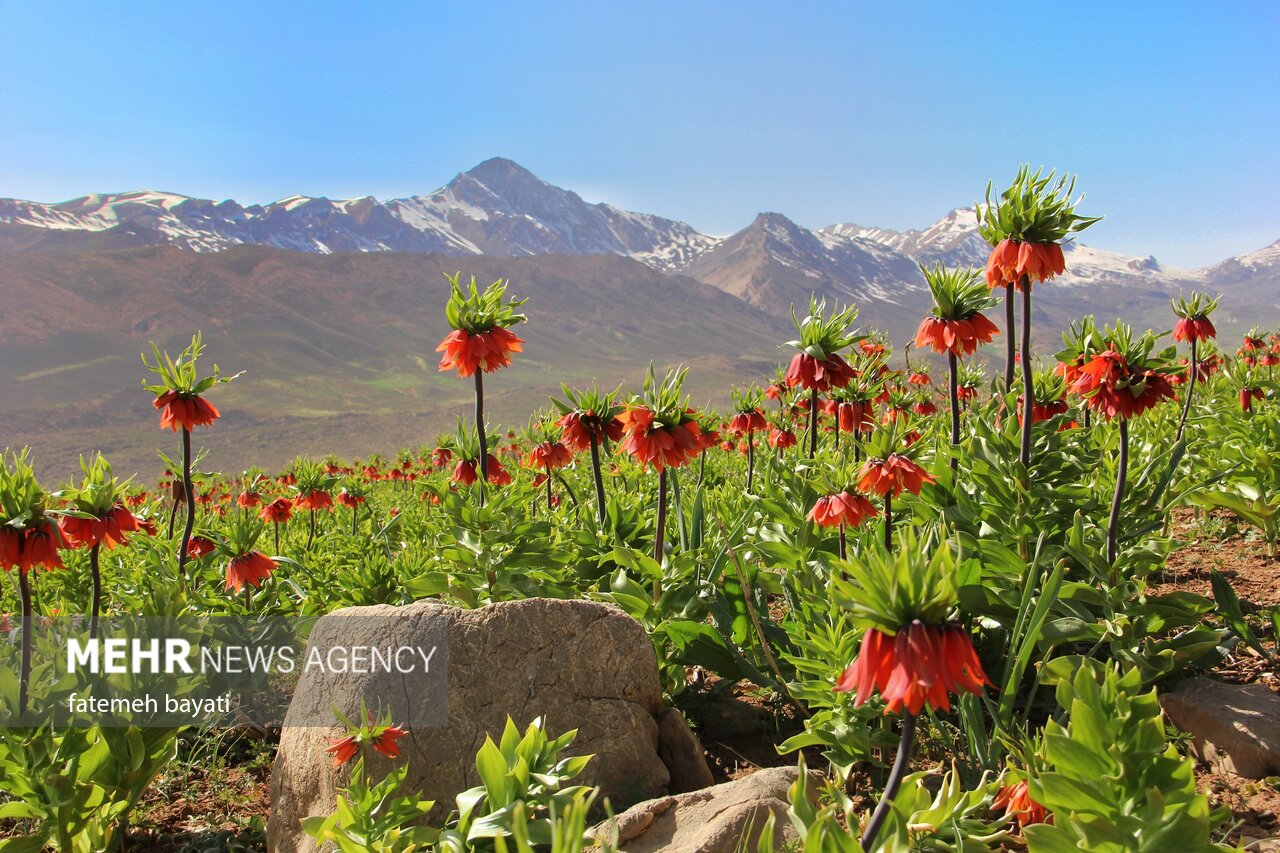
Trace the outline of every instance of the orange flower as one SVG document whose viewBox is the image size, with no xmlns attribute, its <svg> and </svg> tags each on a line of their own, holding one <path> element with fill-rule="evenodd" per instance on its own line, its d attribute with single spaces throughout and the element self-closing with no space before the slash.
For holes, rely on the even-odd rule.
<svg viewBox="0 0 1280 853">
<path fill-rule="evenodd" d="M 615 417 L 604 423 L 594 411 L 578 412 L 568 412 L 556 422 L 562 429 L 561 441 L 576 452 L 590 449 L 592 435 L 594 435 L 598 444 L 604 439 L 615 442 L 621 440 L 623 433 L 623 424 Z"/>
<path fill-rule="evenodd" d="M 161 411 L 160 427 L 170 429 L 176 432 L 180 427 L 188 431 L 192 430 L 197 426 L 211 425 L 220 415 L 218 409 L 202 397 L 194 394 L 183 396 L 170 389 L 153 401 L 154 408 Z"/>
<path fill-rule="evenodd" d="M 904 707 L 914 716 L 927 704 L 936 710 L 950 711 L 950 693 L 970 692 L 978 695 L 989 682 L 973 647 L 968 633 L 954 625 L 925 625 L 917 619 L 891 636 L 873 628 L 865 633 L 858 656 L 841 675 L 835 687 L 836 692 L 855 692 L 854 705 L 861 706 L 877 690 L 886 701 L 886 713 L 895 712 Z"/>
<path fill-rule="evenodd" d="M 860 470 L 858 488 L 862 491 L 882 497 L 890 493 L 895 497 L 908 490 L 914 495 L 918 495 L 924 484 L 937 482 L 928 472 L 907 457 L 894 453 L 883 460 L 869 459 Z"/>
<path fill-rule="evenodd" d="M 455 369 L 460 377 L 468 377 L 474 374 L 478 368 L 488 373 L 511 364 L 511 353 L 521 352 L 524 341 L 505 328 L 496 326 L 487 332 L 471 333 L 464 330 L 454 330 L 446 336 L 436 350 L 444 353 L 439 364 L 439 371 Z"/>
<path fill-rule="evenodd" d="M 349 508 L 354 509 L 367 501 L 364 495 L 355 495 L 344 489 L 339 492 L 338 500 L 341 504 Z"/>
<path fill-rule="evenodd" d="M 998 327 L 981 313 L 976 313 L 965 319 L 947 320 L 931 316 L 925 318 L 919 327 L 915 341 L 917 347 L 931 347 L 938 353 L 950 352 L 958 356 L 972 355 L 980 344 L 989 343 L 999 332 Z"/>
<path fill-rule="evenodd" d="M 359 750 L 359 744 L 354 735 L 347 735 L 338 739 L 329 739 L 330 745 L 324 750 L 332 755 L 332 766 L 337 767 L 345 763 L 355 756 Z"/>
<path fill-rule="evenodd" d="M 1025 780 L 1003 787 L 992 803 L 992 809 L 1005 809 L 1004 816 L 1006 820 L 1015 820 L 1020 828 L 1037 823 L 1051 823 L 1052 819 L 1045 808 L 1030 797 L 1028 784 Z"/>
<path fill-rule="evenodd" d="M 59 528 L 72 548 L 92 548 L 95 544 L 104 543 L 110 550 L 118 544 L 127 544 L 127 534 L 140 529 L 137 518 L 122 505 L 118 504 L 101 517 L 88 519 L 64 516 L 59 520 Z"/>
<path fill-rule="evenodd" d="M 985 273 L 988 286 L 993 287 L 1014 283 L 1019 291 L 1023 289 L 1022 282 L 1024 276 L 1031 282 L 1041 282 L 1065 272 L 1065 262 L 1061 246 L 1056 243 L 1035 243 L 1021 242 L 1005 238 L 993 249 L 989 256 Z"/>
<path fill-rule="evenodd" d="M 822 527 L 837 527 L 843 524 L 850 527 L 858 527 L 865 519 L 877 517 L 879 510 L 865 497 L 844 491 L 838 493 L 818 498 L 807 518 Z"/>
<path fill-rule="evenodd" d="M 1074 392 L 1085 398 L 1087 404 L 1110 420 L 1116 417 L 1127 419 L 1138 415 L 1155 406 L 1163 399 L 1174 399 L 1173 388 L 1167 377 L 1154 371 L 1132 372 L 1123 354 L 1108 350 L 1095 357 L 1081 368 L 1080 376 L 1072 386 Z"/>
<path fill-rule="evenodd" d="M 573 457 L 568 448 L 559 441 L 547 441 L 534 446 L 526 458 L 526 466 L 541 471 L 558 469 L 572 463 Z"/>
<path fill-rule="evenodd" d="M 21 531 L 7 525 L 0 526 L 0 568 L 7 571 L 20 565 L 24 537 Z"/>
<path fill-rule="evenodd" d="M 452 461 L 453 455 L 452 450 L 446 447 L 438 447 L 432 451 L 432 466 L 438 469 L 445 467 Z"/>
<path fill-rule="evenodd" d="M 793 447 L 797 444 L 797 439 L 795 433 L 791 430 L 783 430 L 775 427 L 771 429 L 768 441 L 769 445 L 777 449 L 785 449 Z M 718 434 L 714 436 L 716 442 L 719 439 Z"/>
<path fill-rule="evenodd" d="M 240 493 L 237 497 L 236 504 L 243 508 L 250 508 L 262 505 L 262 499 L 260 494 L 254 491 L 247 490 Z"/>
<path fill-rule="evenodd" d="M 230 559 L 227 567 L 226 588 L 239 592 L 244 588 L 246 584 L 250 584 L 256 588 L 261 586 L 263 580 L 269 576 L 275 567 L 275 563 L 267 556 L 256 551 L 252 551 Z"/>
<path fill-rule="evenodd" d="M 766 429 L 768 424 L 763 414 L 757 408 L 748 412 L 739 412 L 731 418 L 728 428 L 733 435 L 738 436 Z"/>
<path fill-rule="evenodd" d="M 394 726 L 390 726 L 372 740 L 372 747 L 390 759 L 394 759 L 400 756 L 400 748 L 396 741 L 407 733 L 404 729 Z"/>
<path fill-rule="evenodd" d="M 296 507 L 312 510 L 321 509 L 328 509 L 333 507 L 333 501 L 331 495 L 326 491 L 320 489 L 316 489 L 307 492 L 299 497 L 295 504 Z"/>
<path fill-rule="evenodd" d="M 193 536 L 188 544 L 188 556 L 193 559 L 201 559 L 216 550 L 216 546 L 214 542 L 204 537 L 198 536 Z"/>
<path fill-rule="evenodd" d="M 651 466 L 660 471 L 667 467 L 680 467 L 696 456 L 701 451 L 700 430 L 696 422 L 691 419 L 677 425 L 654 427 L 654 412 L 642 406 L 624 411 L 620 416 L 625 436 L 620 447 L 634 457 L 644 470 Z"/>
<path fill-rule="evenodd" d="M 479 479 L 477 462 L 473 460 L 461 459 L 454 468 L 453 481 L 465 485 L 472 485 Z M 486 457 L 488 473 L 488 482 L 493 485 L 500 486 L 512 483 L 512 477 L 501 464 L 497 458 L 490 454 Z"/>
<path fill-rule="evenodd" d="M 263 520 L 278 524 L 279 523 L 287 522 L 291 517 L 293 507 L 293 503 L 287 498 L 281 497 L 262 507 L 260 511 L 260 516 Z"/>
<path fill-rule="evenodd" d="M 817 389 L 820 393 L 835 388 L 845 388 L 854 377 L 854 371 L 841 356 L 833 354 L 823 360 L 819 360 L 804 352 L 798 352 L 793 357 L 788 368 L 785 380 L 788 386 L 793 387 L 798 385 L 808 390 Z"/>
<path fill-rule="evenodd" d="M 67 547 L 57 524 L 50 520 L 46 520 L 37 526 L 28 528 L 23 532 L 21 545 L 17 552 L 16 565 L 23 574 L 32 568 L 43 567 L 48 570 L 64 568 L 63 562 L 58 552 L 59 548 Z"/>
<path fill-rule="evenodd" d="M 1187 317 L 1179 319 L 1174 328 L 1172 335 L 1172 340 L 1182 342 L 1201 341 L 1216 338 L 1216 330 L 1212 322 L 1206 315 L 1202 317 Z"/>
<path fill-rule="evenodd" d="M 1252 388 L 1242 388 L 1239 393 L 1239 401 L 1242 412 L 1248 412 L 1252 411 L 1254 400 L 1262 400 L 1264 396 L 1262 389 L 1257 387 Z"/>
</svg>

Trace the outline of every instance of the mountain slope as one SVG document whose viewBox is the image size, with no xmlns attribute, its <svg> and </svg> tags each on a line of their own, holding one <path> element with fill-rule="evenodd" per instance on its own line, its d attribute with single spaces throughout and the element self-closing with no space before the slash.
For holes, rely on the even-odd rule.
<svg viewBox="0 0 1280 853">
<path fill-rule="evenodd" d="M 436 371 L 435 346 L 444 335 L 445 272 L 474 273 L 482 283 L 507 276 L 513 292 L 528 297 L 525 352 L 513 367 L 496 374 L 486 386 L 490 415 L 498 423 L 519 424 L 565 381 L 611 387 L 625 379 L 637 386 L 650 359 L 661 368 L 683 362 L 691 367 L 688 388 L 698 402 L 726 396 L 728 384 L 767 375 L 789 333 L 789 324 L 690 278 L 659 274 L 636 262 L 616 257 L 455 258 L 437 254 L 306 255 L 261 247 L 242 247 L 215 254 L 200 254 L 167 247 L 59 256 L 0 253 L 0 432 L 37 450 L 42 463 L 61 474 L 69 472 L 78 453 L 100 448 L 111 453 L 123 470 L 156 470 L 153 448 L 172 439 L 158 432 L 154 413 L 138 384 L 145 374 L 137 357 L 151 339 L 172 350 L 181 348 L 195 329 L 203 329 L 210 359 L 231 371 L 247 368 L 246 376 L 214 392 L 226 417 L 217 430 L 211 464 L 230 470 L 247 464 L 280 465 L 296 452 L 360 454 L 428 442 L 468 409 L 472 383 Z"/>
</svg>

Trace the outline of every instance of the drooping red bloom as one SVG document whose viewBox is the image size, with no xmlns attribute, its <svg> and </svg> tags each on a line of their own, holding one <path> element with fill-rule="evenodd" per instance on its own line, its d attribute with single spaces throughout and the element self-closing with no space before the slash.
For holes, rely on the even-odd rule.
<svg viewBox="0 0 1280 853">
<path fill-rule="evenodd" d="M 999 332 L 998 327 L 981 313 L 975 313 L 965 319 L 941 319 L 930 315 L 924 319 L 918 329 L 915 343 L 917 347 L 932 347 L 936 353 L 953 353 L 958 356 L 972 355 L 979 345 L 990 342 Z"/>
<path fill-rule="evenodd" d="M 467 486 L 474 484 L 479 478 L 479 466 L 475 460 L 461 459 L 456 464 L 452 480 Z M 512 483 L 512 477 L 501 464 L 495 456 L 488 454 L 486 458 L 488 473 L 488 482 L 493 485 L 500 486 Z"/>
<path fill-rule="evenodd" d="M 1047 402 L 1033 401 L 1033 424 L 1046 421 L 1060 414 L 1066 414 L 1069 410 L 1069 405 L 1064 399 Z M 1019 424 L 1023 424 L 1022 398 L 1018 397 L 1017 414 Z"/>
<path fill-rule="evenodd" d="M 839 430 L 844 432 L 867 431 L 874 429 L 874 407 L 869 401 L 840 401 L 835 404 L 835 414 Z"/>
<path fill-rule="evenodd" d="M 1172 333 L 1172 340 L 1182 342 L 1202 341 L 1216 338 L 1216 329 L 1208 316 L 1180 318 L 1176 324 Z"/>
<path fill-rule="evenodd" d="M 937 412 L 937 406 L 930 400 L 926 398 L 918 401 L 913 405 L 912 410 L 916 415 L 923 417 L 931 416 Z"/>
<path fill-rule="evenodd" d="M 366 502 L 366 496 L 353 494 L 344 489 L 339 492 L 338 500 L 344 506 L 353 509 Z"/>
<path fill-rule="evenodd" d="M 1242 388 L 1239 393 L 1239 401 L 1242 412 L 1251 412 L 1253 407 L 1253 402 L 1262 400 L 1264 396 L 1262 389 L 1257 387 L 1250 388 Z"/>
<path fill-rule="evenodd" d="M 260 517 L 265 521 L 278 524 L 290 521 L 294 504 L 288 498 L 280 497 L 262 507 L 260 511 Z"/>
<path fill-rule="evenodd" d="M 511 364 L 511 354 L 522 351 L 523 340 L 504 327 L 496 326 L 487 332 L 471 333 L 464 330 L 454 330 L 446 336 L 436 350 L 443 353 L 439 365 L 440 372 L 455 369 L 460 377 L 471 377 L 478 368 L 488 373 Z"/>
<path fill-rule="evenodd" d="M 606 439 L 613 442 L 620 441 L 623 435 L 623 423 L 616 417 L 611 417 L 605 422 L 593 411 L 582 412 L 568 412 L 556 422 L 562 429 L 561 441 L 574 451 L 589 450 L 591 443 L 591 436 L 595 436 L 598 445 Z"/>
<path fill-rule="evenodd" d="M 932 380 L 928 373 L 920 371 L 916 371 L 911 373 L 908 380 L 910 384 L 920 386 L 928 386 L 932 384 Z"/>
<path fill-rule="evenodd" d="M 696 421 L 691 419 L 680 424 L 669 426 L 655 426 L 655 414 L 646 407 L 638 406 L 622 412 L 621 418 L 624 435 L 620 447 L 627 452 L 646 470 L 651 466 L 660 471 L 667 467 L 681 467 L 699 454 L 701 447 L 700 438 L 701 432 Z"/>
<path fill-rule="evenodd" d="M 72 548 L 90 548 L 99 543 L 105 544 L 108 549 L 112 549 L 118 545 L 127 544 L 128 534 L 141 529 L 137 518 L 122 505 L 118 504 L 100 518 L 78 518 L 64 515 L 59 522 L 59 528 Z"/>
<path fill-rule="evenodd" d="M 1023 289 L 1022 280 L 1024 276 L 1032 283 L 1041 282 L 1065 272 L 1065 262 L 1061 246 L 1056 243 L 1026 243 L 1004 238 L 990 253 L 985 272 L 988 287 L 995 287 L 1013 283 L 1019 291 Z"/>
<path fill-rule="evenodd" d="M 790 362 L 785 379 L 789 387 L 799 386 L 807 390 L 827 391 L 833 388 L 845 388 L 854 377 L 853 368 L 840 356 L 836 354 L 829 355 L 826 359 L 820 360 L 804 352 L 797 352 Z"/>
<path fill-rule="evenodd" d="M 780 383 L 770 383 L 765 389 L 764 393 L 766 398 L 772 401 L 778 401 L 782 399 L 785 393 L 786 386 Z"/>
<path fill-rule="evenodd" d="M 315 489 L 307 492 L 299 497 L 295 504 L 296 507 L 310 510 L 325 509 L 329 509 L 333 507 L 333 500 L 331 495 L 327 491 L 320 489 Z"/>
<path fill-rule="evenodd" d="M 207 538 L 200 536 L 193 536 L 189 541 L 187 550 L 188 556 L 192 559 L 200 559 L 212 553 L 216 550 L 216 544 Z"/>
<path fill-rule="evenodd" d="M 205 426 L 210 425 L 221 416 L 218 409 L 202 397 L 194 394 L 184 396 L 175 391 L 170 390 L 155 399 L 153 405 L 161 414 L 160 427 L 170 429 L 176 432 L 180 427 L 190 432 L 197 426 Z"/>
<path fill-rule="evenodd" d="M 891 636 L 873 628 L 866 631 L 857 657 L 842 674 L 835 687 L 836 692 L 856 692 L 854 702 L 857 707 L 867 701 L 875 690 L 886 700 L 886 713 L 895 712 L 904 707 L 913 715 L 918 714 L 926 703 L 936 710 L 950 711 L 950 695 L 965 692 L 980 694 L 984 685 L 989 683 L 967 632 L 955 625 L 927 625 L 917 619 Z"/>
<path fill-rule="evenodd" d="M 399 745 L 395 742 L 407 733 L 404 729 L 394 726 L 390 726 L 370 741 L 373 748 L 389 758 L 394 759 L 399 757 L 401 753 Z"/>
<path fill-rule="evenodd" d="M 347 735 L 337 739 L 329 739 L 330 745 L 324 750 L 332 755 L 332 766 L 339 767 L 355 756 L 359 750 L 359 744 L 354 735 Z"/>
<path fill-rule="evenodd" d="M 763 430 L 769 427 L 763 413 L 756 409 L 746 412 L 739 412 L 732 417 L 729 423 L 729 430 L 733 435 L 738 436 Z"/>
<path fill-rule="evenodd" d="M 918 495 L 924 484 L 937 482 L 924 468 L 905 456 L 895 453 L 882 460 L 868 459 L 858 473 L 858 488 L 862 491 L 882 497 L 890 493 L 895 497 L 908 490 L 914 495 Z"/>
<path fill-rule="evenodd" d="M 807 517 L 821 527 L 837 527 L 841 525 L 856 527 L 869 518 L 877 517 L 880 511 L 865 497 L 844 491 L 818 498 Z"/>
<path fill-rule="evenodd" d="M 534 446 L 526 458 L 526 466 L 541 471 L 558 469 L 572 463 L 573 459 L 572 454 L 566 446 L 559 441 L 547 441 Z"/>
<path fill-rule="evenodd" d="M 233 558 L 228 562 L 226 580 L 226 588 L 239 592 L 248 584 L 256 588 L 261 586 L 263 580 L 267 578 L 275 568 L 275 563 L 267 556 L 259 552 L 253 551 Z"/>
<path fill-rule="evenodd" d="M 793 430 L 783 430 L 773 426 L 770 431 L 768 442 L 770 446 L 776 449 L 785 449 L 793 447 L 797 444 L 797 439 Z"/>
<path fill-rule="evenodd" d="M 43 567 L 48 570 L 65 568 L 58 552 L 59 548 L 67 547 L 57 524 L 51 520 L 46 520 L 40 524 L 27 529 L 21 533 L 21 544 L 17 551 L 16 564 L 20 571 L 25 573 L 32 568 Z"/>
<path fill-rule="evenodd" d="M 1174 398 L 1173 388 L 1167 377 L 1150 369 L 1139 373 L 1131 370 L 1124 355 L 1108 349 L 1092 359 L 1082 367 L 1080 375 L 1071 389 L 1084 398 L 1089 406 L 1110 420 L 1116 417 L 1127 419 L 1138 415 L 1155 406 L 1162 400 Z"/>
<path fill-rule="evenodd" d="M 446 467 L 453 460 L 453 453 L 451 449 L 446 447 L 436 447 L 432 453 L 432 465 L 437 469 Z"/>
<path fill-rule="evenodd" d="M 8 525 L 0 526 L 0 569 L 7 571 L 20 565 L 24 537 L 22 532 Z"/>
<path fill-rule="evenodd" d="M 992 802 L 992 809 L 1004 809 L 1004 816 L 1006 820 L 1016 821 L 1020 828 L 1039 823 L 1051 823 L 1052 819 L 1048 814 L 1046 808 L 1030 797 L 1028 783 L 1024 780 L 1011 785 L 1004 786 Z"/>
<path fill-rule="evenodd" d="M 237 497 L 236 502 L 237 506 L 244 508 L 250 508 L 262 505 L 262 496 L 256 491 L 247 490 L 241 492 Z"/>
<path fill-rule="evenodd" d="M 1081 368 L 1085 362 L 1085 356 L 1082 353 L 1074 358 L 1072 362 L 1058 362 L 1054 368 L 1054 373 L 1063 378 L 1066 385 L 1070 388 L 1079 377 Z"/>
<path fill-rule="evenodd" d="M 977 398 L 978 392 L 976 388 L 968 387 L 962 385 L 957 387 L 957 400 L 967 400 Z"/>
</svg>

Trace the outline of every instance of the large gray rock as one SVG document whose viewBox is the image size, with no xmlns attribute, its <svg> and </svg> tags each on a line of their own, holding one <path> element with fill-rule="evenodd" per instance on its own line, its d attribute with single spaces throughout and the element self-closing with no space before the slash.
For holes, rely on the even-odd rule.
<svg viewBox="0 0 1280 853">
<path fill-rule="evenodd" d="M 467 610 L 425 601 L 399 608 L 386 605 L 345 609 L 322 617 L 311 632 L 311 647 L 340 640 L 349 645 L 385 642 L 390 616 L 397 642 L 440 635 L 442 619 L 447 637 L 448 726 L 416 728 L 399 741 L 409 765 L 408 785 L 437 804 L 431 818 L 442 822 L 460 792 L 479 783 L 473 759 L 487 734 L 498 740 L 508 714 L 522 728 L 541 715 L 550 734 L 579 729 L 570 754 L 595 754 L 581 781 L 598 786 L 617 808 L 666 793 L 670 774 L 657 752 L 661 690 L 655 654 L 642 626 L 615 607 L 587 601 L 529 599 Z M 349 781 L 349 765 L 334 769 L 325 748 L 342 730 L 290 723 L 310 720 L 333 705 L 351 707 L 363 696 L 373 708 L 380 698 L 404 692 L 403 677 L 384 674 L 348 675 L 337 685 L 303 674 L 292 699 L 272 775 L 268 844 L 271 851 L 314 851 L 315 843 L 299 829 L 302 817 L 332 814 L 337 790 Z M 381 778 L 393 764 L 379 754 L 366 753 L 366 767 L 372 778 Z"/>
<path fill-rule="evenodd" d="M 754 849 L 770 815 L 775 815 L 774 842 L 780 844 L 795 837 L 786 814 L 789 807 L 789 789 L 799 776 L 797 768 L 767 768 L 741 779 L 696 791 L 643 802 L 616 816 L 612 824 L 605 822 L 591 829 L 592 835 L 601 842 L 610 839 L 616 828 L 616 840 L 622 853 L 734 853 L 742 849 Z M 807 789 L 811 797 L 817 796 L 819 775 L 811 773 L 813 784 Z"/>
<path fill-rule="evenodd" d="M 1193 734 L 1196 755 L 1218 771 L 1232 772 L 1245 777 L 1259 779 L 1280 773 L 1280 697 L 1263 684 L 1238 685 L 1222 683 L 1205 678 L 1197 678 L 1179 684 L 1171 691 L 1160 695 L 1161 704 L 1170 721 L 1181 730 Z"/>
</svg>

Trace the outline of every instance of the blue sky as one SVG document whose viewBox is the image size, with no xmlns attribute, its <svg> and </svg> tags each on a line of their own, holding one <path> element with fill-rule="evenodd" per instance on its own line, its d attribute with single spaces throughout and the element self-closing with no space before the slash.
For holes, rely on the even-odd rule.
<svg viewBox="0 0 1280 853">
<path fill-rule="evenodd" d="M 53 202 L 89 192 L 150 188 L 254 203 L 298 194 L 393 197 L 430 191 L 486 157 L 504 155 L 589 199 L 682 219 L 709 233 L 732 233 L 764 210 L 778 211 L 811 228 L 842 220 L 895 228 L 920 227 L 980 197 L 988 179 L 1006 183 L 1022 161 L 1079 172 L 1087 212 L 1107 215 L 1087 239 L 1100 247 L 1156 256 L 1165 263 L 1197 267 L 1280 239 L 1280 4 L 1274 2 L 880 3 L 323 2 L 87 3 L 0 0 L 0 51 L 6 60 L 0 95 L 0 194 Z"/>
</svg>

